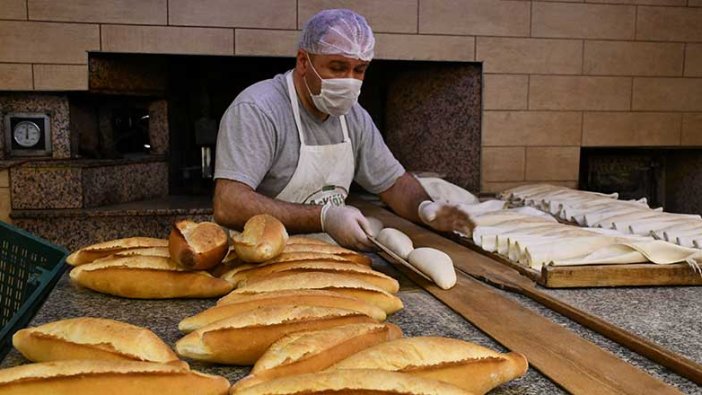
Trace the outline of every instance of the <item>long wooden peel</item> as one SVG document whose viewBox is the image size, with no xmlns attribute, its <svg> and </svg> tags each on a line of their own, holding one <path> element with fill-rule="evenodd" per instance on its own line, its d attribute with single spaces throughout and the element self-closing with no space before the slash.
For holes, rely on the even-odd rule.
<svg viewBox="0 0 702 395">
<path fill-rule="evenodd" d="M 364 202 L 354 202 L 364 213 L 380 219 L 386 226 L 396 228 L 407 234 L 417 246 L 428 246 L 440 249 L 449 255 L 459 269 L 457 285 L 450 290 L 445 291 L 411 272 L 401 269 L 421 286 L 479 328 L 509 349 L 525 354 L 531 365 L 572 393 L 631 394 L 651 393 L 664 394 L 680 393 L 676 390 L 583 338 L 541 316 L 467 275 L 466 272 L 477 272 L 477 276 L 497 284 L 506 284 L 511 289 L 521 290 L 520 275 L 506 267 L 482 260 L 488 258 L 402 219 L 383 209 Z M 384 257 L 392 261 L 392 257 L 384 253 Z"/>
</svg>

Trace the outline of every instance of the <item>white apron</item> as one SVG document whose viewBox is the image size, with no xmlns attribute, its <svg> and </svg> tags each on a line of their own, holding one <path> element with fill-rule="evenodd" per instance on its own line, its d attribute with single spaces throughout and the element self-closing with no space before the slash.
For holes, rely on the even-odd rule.
<svg viewBox="0 0 702 395">
<path fill-rule="evenodd" d="M 337 144 L 314 146 L 305 144 L 297 96 L 292 77 L 292 72 L 288 72 L 286 79 L 291 104 L 300 141 L 300 152 L 297 166 L 289 182 L 275 198 L 294 203 L 324 205 L 330 203 L 337 206 L 344 205 L 355 171 L 355 165 L 352 145 L 349 138 L 347 124 L 345 116 L 340 116 L 340 121 L 343 134 L 343 141 Z"/>
</svg>

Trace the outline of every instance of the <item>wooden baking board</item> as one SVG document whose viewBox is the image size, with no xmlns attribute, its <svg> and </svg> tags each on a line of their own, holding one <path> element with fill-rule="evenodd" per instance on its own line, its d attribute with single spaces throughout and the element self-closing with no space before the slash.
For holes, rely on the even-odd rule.
<svg viewBox="0 0 702 395">
<path fill-rule="evenodd" d="M 546 288 L 571 288 L 594 287 L 639 286 L 702 285 L 702 276 L 686 264 L 682 263 L 666 265 L 651 264 L 626 264 L 563 266 L 544 266 L 541 271 L 535 270 L 513 262 L 497 254 L 484 251 L 469 239 L 455 235 L 447 235 L 448 237 L 462 245 L 466 246 L 518 271 Z"/>
</svg>

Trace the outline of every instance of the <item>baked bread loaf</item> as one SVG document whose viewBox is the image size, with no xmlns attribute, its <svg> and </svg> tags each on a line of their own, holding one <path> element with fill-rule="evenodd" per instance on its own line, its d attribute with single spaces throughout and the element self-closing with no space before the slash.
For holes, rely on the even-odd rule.
<svg viewBox="0 0 702 395">
<path fill-rule="evenodd" d="M 85 360 L 66 360 L 23 365 L 7 369 L 0 370 L 0 394 L 7 395 L 46 394 L 57 395 L 166 395 L 227 395 L 230 383 L 224 377 L 203 374 L 183 367 L 149 362 Z"/>
<path fill-rule="evenodd" d="M 325 241 L 315 238 L 307 236 L 299 235 L 290 236 L 286 244 L 306 244 L 311 245 L 309 244 L 318 245 L 333 245 Z"/>
<path fill-rule="evenodd" d="M 248 376 L 236 383 L 236 387 L 240 388 L 249 387 L 258 383 L 279 377 L 308 373 L 319 372 L 355 353 L 374 345 L 401 337 L 402 333 L 399 327 L 392 324 L 364 324 L 344 325 L 327 329 L 292 333 L 283 337 L 274 343 L 258 360 Z"/>
<path fill-rule="evenodd" d="M 312 272 L 308 273 L 296 273 L 264 280 L 237 289 L 231 294 L 248 295 L 274 291 L 291 290 L 318 289 L 332 291 L 364 300 L 381 308 L 389 315 L 403 308 L 402 302 L 399 298 L 376 286 L 341 274 Z"/>
<path fill-rule="evenodd" d="M 175 353 L 157 336 L 151 330 L 126 323 L 109 319 L 84 317 L 51 322 L 37 327 L 22 329 L 15 333 L 12 339 L 13 346 L 30 361 L 39 362 L 74 359 L 91 359 L 121 361 L 141 361 L 187 365 L 179 359 Z"/>
<path fill-rule="evenodd" d="M 131 249 L 136 249 L 150 247 L 168 247 L 168 240 L 146 237 L 132 237 L 127 238 L 112 240 L 84 247 L 72 253 L 66 258 L 66 262 L 71 265 L 76 266 L 92 262 L 97 259 L 104 257 L 123 251 Z"/>
<path fill-rule="evenodd" d="M 227 253 L 229 248 L 228 236 L 224 229 L 215 223 L 211 222 L 202 222 L 198 223 L 188 220 L 181 220 L 174 224 L 169 237 L 169 250 L 171 259 L 186 269 L 197 270 L 206 270 L 215 266 L 221 262 Z"/>
<path fill-rule="evenodd" d="M 328 254 L 338 255 L 355 263 L 362 264 L 368 266 L 370 266 L 372 262 L 371 258 L 363 254 L 342 247 L 329 244 L 325 245 L 317 244 L 289 244 L 285 246 L 283 253 L 305 252 L 309 253 Z"/>
<path fill-rule="evenodd" d="M 500 385 L 526 373 L 528 366 L 526 358 L 521 354 L 514 352 L 503 354 L 475 344 L 455 339 L 439 337 L 415 337 L 399 339 L 377 345 L 362 351 L 334 365 L 329 369 L 382 369 L 407 373 L 415 376 L 434 379 L 453 384 L 475 394 L 483 394 Z"/>
<path fill-rule="evenodd" d="M 233 243 L 237 256 L 242 260 L 246 262 L 262 262 L 273 258 L 279 255 L 283 250 L 288 239 L 288 235 L 284 226 L 279 220 L 272 216 L 265 214 L 252 216 L 246 223 L 243 232 L 233 237 Z"/>
<path fill-rule="evenodd" d="M 399 289 L 399 283 L 393 278 L 372 269 L 366 266 L 330 261 L 293 261 L 270 264 L 266 264 L 247 266 L 242 266 L 235 268 L 220 277 L 238 286 L 249 284 L 277 276 L 295 273 L 317 272 L 343 274 L 348 277 L 364 281 L 383 289 L 391 293 L 397 293 Z"/>
<path fill-rule="evenodd" d="M 357 264 L 357 262 L 346 257 L 329 253 L 321 253 L 306 251 L 299 252 L 285 252 L 273 259 L 263 262 L 267 264 L 295 261 L 330 261 Z M 371 266 L 365 264 L 362 266 Z"/>
<path fill-rule="evenodd" d="M 386 315 L 383 310 L 374 305 L 357 298 L 344 295 L 332 291 L 316 290 L 290 290 L 248 295 L 228 295 L 221 299 L 217 305 L 185 319 L 180 322 L 178 327 L 181 332 L 187 333 L 199 329 L 216 321 L 228 318 L 232 316 L 267 306 L 288 305 L 292 302 L 299 306 L 312 306 L 338 308 L 354 311 L 368 316 L 377 321 L 385 321 Z"/>
<path fill-rule="evenodd" d="M 154 256 L 167 258 L 171 257 L 168 248 L 169 247 L 145 247 L 139 248 L 128 249 L 120 251 L 115 252 L 110 255 L 96 259 L 92 262 L 99 262 L 99 261 L 113 258 L 135 256 Z"/>
<path fill-rule="evenodd" d="M 98 292 L 129 298 L 144 299 L 191 298 L 203 298 L 223 296 L 232 290 L 233 286 L 229 282 L 212 276 L 206 272 L 200 271 L 186 271 L 169 259 L 161 257 L 134 256 L 132 257 L 116 258 L 79 266 L 70 271 L 70 278 L 80 285 Z"/>
<path fill-rule="evenodd" d="M 194 331 L 177 341 L 176 348 L 179 355 L 202 361 L 239 365 L 252 365 L 272 343 L 287 334 L 300 331 L 319 329 L 354 323 L 374 323 L 373 319 L 361 313 L 343 309 L 310 306 L 281 305 L 265 307 L 220 320 Z"/>
<path fill-rule="evenodd" d="M 282 377 L 261 383 L 257 385 L 240 389 L 233 385 L 230 394 L 243 395 L 263 395 L 342 394 L 362 394 L 423 395 L 470 395 L 470 393 L 458 387 L 438 381 L 395 372 L 379 370 L 337 370 Z"/>
</svg>

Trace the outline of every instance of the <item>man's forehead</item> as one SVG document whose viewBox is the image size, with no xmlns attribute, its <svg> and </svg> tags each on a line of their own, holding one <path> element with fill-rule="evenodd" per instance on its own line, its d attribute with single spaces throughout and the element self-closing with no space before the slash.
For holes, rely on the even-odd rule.
<svg viewBox="0 0 702 395">
<path fill-rule="evenodd" d="M 353 58 L 348 57 L 338 54 L 314 54 L 314 57 L 320 62 L 330 63 L 335 62 L 347 63 L 353 65 L 361 65 L 368 64 L 371 62 Z"/>
</svg>

